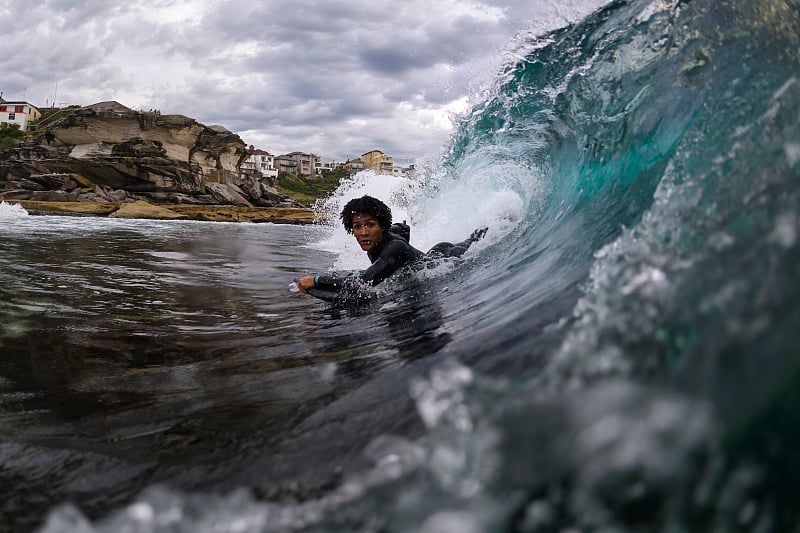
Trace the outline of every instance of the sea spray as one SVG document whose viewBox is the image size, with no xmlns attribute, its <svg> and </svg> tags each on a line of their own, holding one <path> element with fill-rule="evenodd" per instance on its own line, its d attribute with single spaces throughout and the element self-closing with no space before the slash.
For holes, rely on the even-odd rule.
<svg viewBox="0 0 800 533">
<path fill-rule="evenodd" d="M 30 214 L 19 204 L 10 204 L 3 201 L 0 204 L 0 218 L 9 219 L 17 218 L 27 216 Z"/>
<path fill-rule="evenodd" d="M 458 189 L 448 193 L 442 192 L 435 202 L 424 196 L 423 182 L 416 179 L 381 175 L 365 170 L 344 181 L 331 196 L 316 202 L 315 209 L 319 219 L 326 221 L 321 227 L 313 229 L 312 246 L 318 249 L 336 254 L 331 270 L 347 270 L 362 269 L 369 266 L 368 260 L 351 235 L 347 234 L 342 226 L 340 216 L 341 210 L 349 200 L 366 195 L 376 197 L 388 205 L 392 211 L 393 222 L 406 221 L 411 227 L 411 244 L 424 252 L 440 241 L 457 242 L 465 239 L 477 228 L 490 227 L 492 231 L 486 242 L 498 239 L 517 218 L 521 210 L 521 202 L 517 196 L 505 189 L 484 195 L 486 202 L 476 204 L 474 183 L 458 183 Z M 483 248 L 487 243 L 479 242 L 474 251 Z"/>
</svg>

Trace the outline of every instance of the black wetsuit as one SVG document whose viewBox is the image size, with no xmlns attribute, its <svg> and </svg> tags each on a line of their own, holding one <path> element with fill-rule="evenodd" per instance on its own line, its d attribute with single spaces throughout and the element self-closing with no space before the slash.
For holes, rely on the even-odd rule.
<svg viewBox="0 0 800 533">
<path fill-rule="evenodd" d="M 473 242 L 472 238 L 456 244 L 445 242 L 437 244 L 426 254 L 410 245 L 404 238 L 390 231 L 386 231 L 381 242 L 368 252 L 368 256 L 372 264 L 358 279 L 363 283 L 376 285 L 389 277 L 401 268 L 408 264 L 423 258 L 460 257 Z M 315 277 L 315 288 L 327 291 L 338 291 L 354 281 L 353 276 L 338 277 L 320 274 Z"/>
</svg>

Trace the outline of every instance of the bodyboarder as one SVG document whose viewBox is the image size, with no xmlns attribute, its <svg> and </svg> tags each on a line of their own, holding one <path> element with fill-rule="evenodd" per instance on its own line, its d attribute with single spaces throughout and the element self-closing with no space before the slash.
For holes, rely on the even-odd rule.
<svg viewBox="0 0 800 533">
<path fill-rule="evenodd" d="M 436 245 L 425 254 L 408 243 L 410 231 L 405 223 L 392 225 L 392 216 L 390 208 L 379 199 L 366 195 L 349 201 L 341 212 L 340 217 L 346 231 L 354 235 L 362 250 L 366 251 L 372 265 L 355 279 L 357 283 L 372 285 L 377 285 L 403 267 L 424 258 L 461 257 L 474 242 L 483 237 L 488 228 L 477 229 L 464 241 L 457 243 L 442 242 Z M 311 289 L 334 292 L 339 292 L 353 282 L 353 276 L 335 276 L 323 274 L 303 276 L 297 280 L 297 286 L 300 291 L 306 293 Z"/>
</svg>

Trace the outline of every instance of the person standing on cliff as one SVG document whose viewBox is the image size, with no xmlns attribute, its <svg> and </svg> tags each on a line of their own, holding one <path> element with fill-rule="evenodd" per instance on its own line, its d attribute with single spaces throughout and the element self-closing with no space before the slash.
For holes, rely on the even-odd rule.
<svg viewBox="0 0 800 533">
<path fill-rule="evenodd" d="M 366 252 L 372 265 L 358 277 L 360 282 L 375 286 L 406 265 L 425 258 L 461 257 L 472 244 L 483 237 L 488 228 L 477 229 L 464 241 L 454 244 L 447 242 L 439 243 L 425 253 L 411 246 L 408 240 L 411 230 L 404 224 L 392 224 L 392 214 L 390 208 L 379 199 L 367 195 L 349 201 L 344 207 L 340 215 L 345 230 L 356 238 L 362 250 Z M 341 291 L 353 277 L 339 277 L 323 274 L 303 276 L 297 280 L 298 289 L 305 294 L 311 287 L 327 291 Z"/>
</svg>

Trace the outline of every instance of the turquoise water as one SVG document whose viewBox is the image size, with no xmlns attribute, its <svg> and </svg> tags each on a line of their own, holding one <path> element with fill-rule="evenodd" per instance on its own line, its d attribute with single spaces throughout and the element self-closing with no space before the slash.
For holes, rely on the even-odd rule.
<svg viewBox="0 0 800 533">
<path fill-rule="evenodd" d="M 412 224 L 412 243 L 424 249 L 439 240 L 457 240 L 483 224 L 491 230 L 464 260 L 386 284 L 380 304 L 364 309 L 336 309 L 285 290 L 292 277 L 308 271 L 362 267 L 364 259 L 340 229 L 148 223 L 128 227 L 105 220 L 43 234 L 44 218 L 18 216 L 3 228 L 3 366 L 3 486 L 8 487 L 3 515 L 28 525 L 46 517 L 45 531 L 212 531 L 792 531 L 798 528 L 800 376 L 800 25 L 796 0 L 615 2 L 580 23 L 542 36 L 520 36 L 491 93 L 463 119 L 441 163 L 428 169 L 421 185 L 363 175 L 319 206 L 332 211 L 350 196 L 373 191 Z M 114 305 L 102 307 L 99 296 L 79 299 L 87 285 Z M 76 288 L 59 298 L 61 284 Z"/>
</svg>

